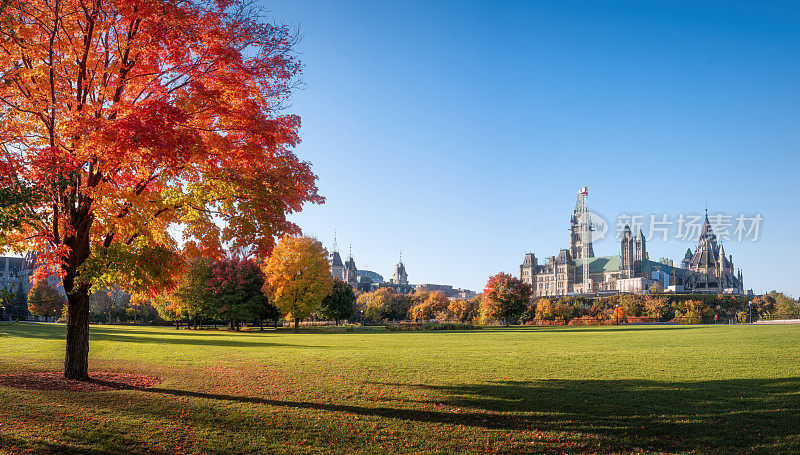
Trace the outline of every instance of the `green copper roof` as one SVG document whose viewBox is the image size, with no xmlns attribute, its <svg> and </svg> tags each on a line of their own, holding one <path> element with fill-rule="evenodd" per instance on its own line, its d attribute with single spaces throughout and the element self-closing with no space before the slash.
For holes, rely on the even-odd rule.
<svg viewBox="0 0 800 455">
<path fill-rule="evenodd" d="M 684 276 L 684 270 L 679 267 L 670 266 L 656 261 L 646 260 L 643 268 L 644 268 L 643 272 L 649 274 L 654 270 L 660 270 L 668 274 L 672 274 L 674 272 L 676 276 Z"/>
<path fill-rule="evenodd" d="M 589 274 L 608 272 L 614 272 L 619 270 L 621 262 L 621 258 L 618 254 L 613 256 L 606 256 L 589 258 Z M 582 263 L 582 259 L 576 259 L 576 265 L 575 274 L 583 274 Z"/>
<path fill-rule="evenodd" d="M 619 255 L 607 256 L 589 258 L 589 273 L 594 274 L 608 272 L 615 272 L 620 270 L 621 262 L 621 258 Z M 682 268 L 667 265 L 656 261 L 646 260 L 644 264 L 643 272 L 649 275 L 654 270 L 660 270 L 670 274 L 674 270 L 677 276 L 683 276 L 684 272 Z M 576 267 L 575 272 L 578 276 L 583 273 L 582 268 L 582 259 L 575 259 Z"/>
</svg>

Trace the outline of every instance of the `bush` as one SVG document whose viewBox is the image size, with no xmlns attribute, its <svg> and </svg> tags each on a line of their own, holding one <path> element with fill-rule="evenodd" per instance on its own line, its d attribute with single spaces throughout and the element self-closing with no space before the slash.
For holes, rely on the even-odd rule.
<svg viewBox="0 0 800 455">
<path fill-rule="evenodd" d="M 571 319 L 567 325 L 573 326 L 574 325 L 580 326 L 597 325 L 601 325 L 601 321 L 596 318 L 589 316 L 584 316 L 577 318 Z"/>
<path fill-rule="evenodd" d="M 549 320 L 535 319 L 526 323 L 525 325 L 548 326 L 562 326 L 567 324 L 563 319 Z"/>
<path fill-rule="evenodd" d="M 480 326 L 469 323 L 394 323 L 384 325 L 388 331 L 398 332 L 407 331 L 447 330 L 468 330 L 481 329 Z"/>
<path fill-rule="evenodd" d="M 646 316 L 642 316 L 638 317 L 634 316 L 630 316 L 626 318 L 628 324 L 635 323 L 650 323 L 657 322 L 661 319 L 658 318 Z"/>
</svg>

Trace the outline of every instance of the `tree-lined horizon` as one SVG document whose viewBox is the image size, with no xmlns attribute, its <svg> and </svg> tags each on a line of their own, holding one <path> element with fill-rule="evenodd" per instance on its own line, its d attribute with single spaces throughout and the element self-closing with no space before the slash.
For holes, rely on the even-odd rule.
<svg viewBox="0 0 800 455">
<path fill-rule="evenodd" d="M 81 0 L 11 0 L 6 4 L 4 27 L 0 28 L 0 116 L 0 179 L 3 185 L 0 247 L 38 251 L 37 278 L 56 272 L 61 278 L 68 297 L 68 328 L 64 373 L 67 378 L 84 379 L 88 376 L 88 320 L 90 291 L 118 283 L 133 293 L 152 293 L 172 280 L 178 255 L 220 257 L 224 250 L 266 258 L 280 235 L 299 233 L 299 228 L 287 219 L 287 214 L 300 210 L 304 203 L 322 203 L 309 163 L 301 161 L 292 150 L 299 142 L 299 117 L 281 112 L 302 69 L 293 49 L 297 36 L 289 27 L 267 23 L 247 1 Z M 173 239 L 170 229 L 182 230 L 182 239 Z"/>
</svg>

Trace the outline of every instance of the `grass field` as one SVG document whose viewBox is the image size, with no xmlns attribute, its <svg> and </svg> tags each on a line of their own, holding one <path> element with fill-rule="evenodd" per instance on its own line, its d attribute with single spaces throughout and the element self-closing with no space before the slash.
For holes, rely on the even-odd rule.
<svg viewBox="0 0 800 455">
<path fill-rule="evenodd" d="M 155 375 L 164 381 L 151 389 L 92 392 L 42 391 L 0 387 L 0 452 L 69 453 L 485 453 L 588 453 L 601 452 L 800 453 L 800 325 L 786 326 L 656 326 L 489 328 L 460 332 L 387 332 L 382 329 L 356 333 L 196 332 L 171 328 L 92 326 L 90 370 Z M 0 323 L 0 374 L 60 370 L 63 355 L 65 327 L 51 324 Z"/>
</svg>

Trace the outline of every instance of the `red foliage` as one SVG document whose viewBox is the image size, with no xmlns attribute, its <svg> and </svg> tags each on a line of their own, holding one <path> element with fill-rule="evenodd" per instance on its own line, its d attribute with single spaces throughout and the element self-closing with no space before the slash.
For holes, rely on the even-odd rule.
<svg viewBox="0 0 800 455">
<path fill-rule="evenodd" d="M 225 244 L 236 250 L 246 248 L 259 257 L 267 257 L 278 235 L 299 233 L 299 228 L 286 217 L 307 202 L 322 203 L 309 164 L 299 160 L 292 150 L 299 142 L 300 117 L 280 112 L 302 68 L 292 48 L 296 38 L 290 27 L 259 22 L 259 14 L 242 1 L 207 2 L 99 0 L 90 3 L 67 0 L 54 4 L 45 0 L 10 0 L 4 4 L 6 39 L 0 40 L 0 68 L 6 83 L 0 85 L 0 96 L 7 111 L 0 125 L 0 181 L 38 189 L 39 198 L 30 202 L 28 222 L 19 224 L 14 232 L 3 232 L 5 242 L 39 252 L 38 263 L 46 275 L 55 267 L 63 275 L 76 276 L 76 270 L 97 247 L 139 241 L 174 249 L 178 244 L 169 238 L 170 228 L 179 225 L 190 248 L 217 255 Z M 52 23 L 58 24 L 58 33 L 50 32 Z"/>
<path fill-rule="evenodd" d="M 550 320 L 533 319 L 533 320 L 526 322 L 525 325 L 546 326 L 563 326 L 568 324 L 562 319 Z"/>
<path fill-rule="evenodd" d="M 596 318 L 589 316 L 584 316 L 579 318 L 575 318 L 569 321 L 568 325 L 578 325 L 582 326 L 589 325 L 600 325 L 603 323 Z"/>
<path fill-rule="evenodd" d="M 504 273 L 499 273 L 488 279 L 486 286 L 483 292 L 482 304 L 487 311 L 489 317 L 503 320 L 508 323 L 517 318 L 524 312 L 530 299 L 532 291 L 531 286 L 508 274 Z"/>
<path fill-rule="evenodd" d="M 0 181 L 13 182 L 19 193 L 34 192 L 15 216 L 13 228 L 0 231 L 2 245 L 39 252 L 36 279 L 58 272 L 68 297 L 66 374 L 85 378 L 88 359 L 88 296 L 91 286 L 106 285 L 105 279 L 155 293 L 152 284 L 167 274 L 144 266 L 161 264 L 150 257 L 153 250 L 178 254 L 180 244 L 193 254 L 222 257 L 226 250 L 266 259 L 279 236 L 299 233 L 299 227 L 287 217 L 307 203 L 322 203 L 312 170 L 293 151 L 299 143 L 300 118 L 282 111 L 302 70 L 293 47 L 297 37 L 290 27 L 261 22 L 264 15 L 247 0 L 191 1 L 136 0 L 60 0 L 4 0 L 0 47 L 2 118 L 0 125 Z M 172 238 L 179 231 L 183 239 Z"/>
<path fill-rule="evenodd" d="M 627 323 L 649 323 L 658 322 L 659 318 L 643 316 L 639 317 L 631 316 L 626 317 Z"/>
</svg>

